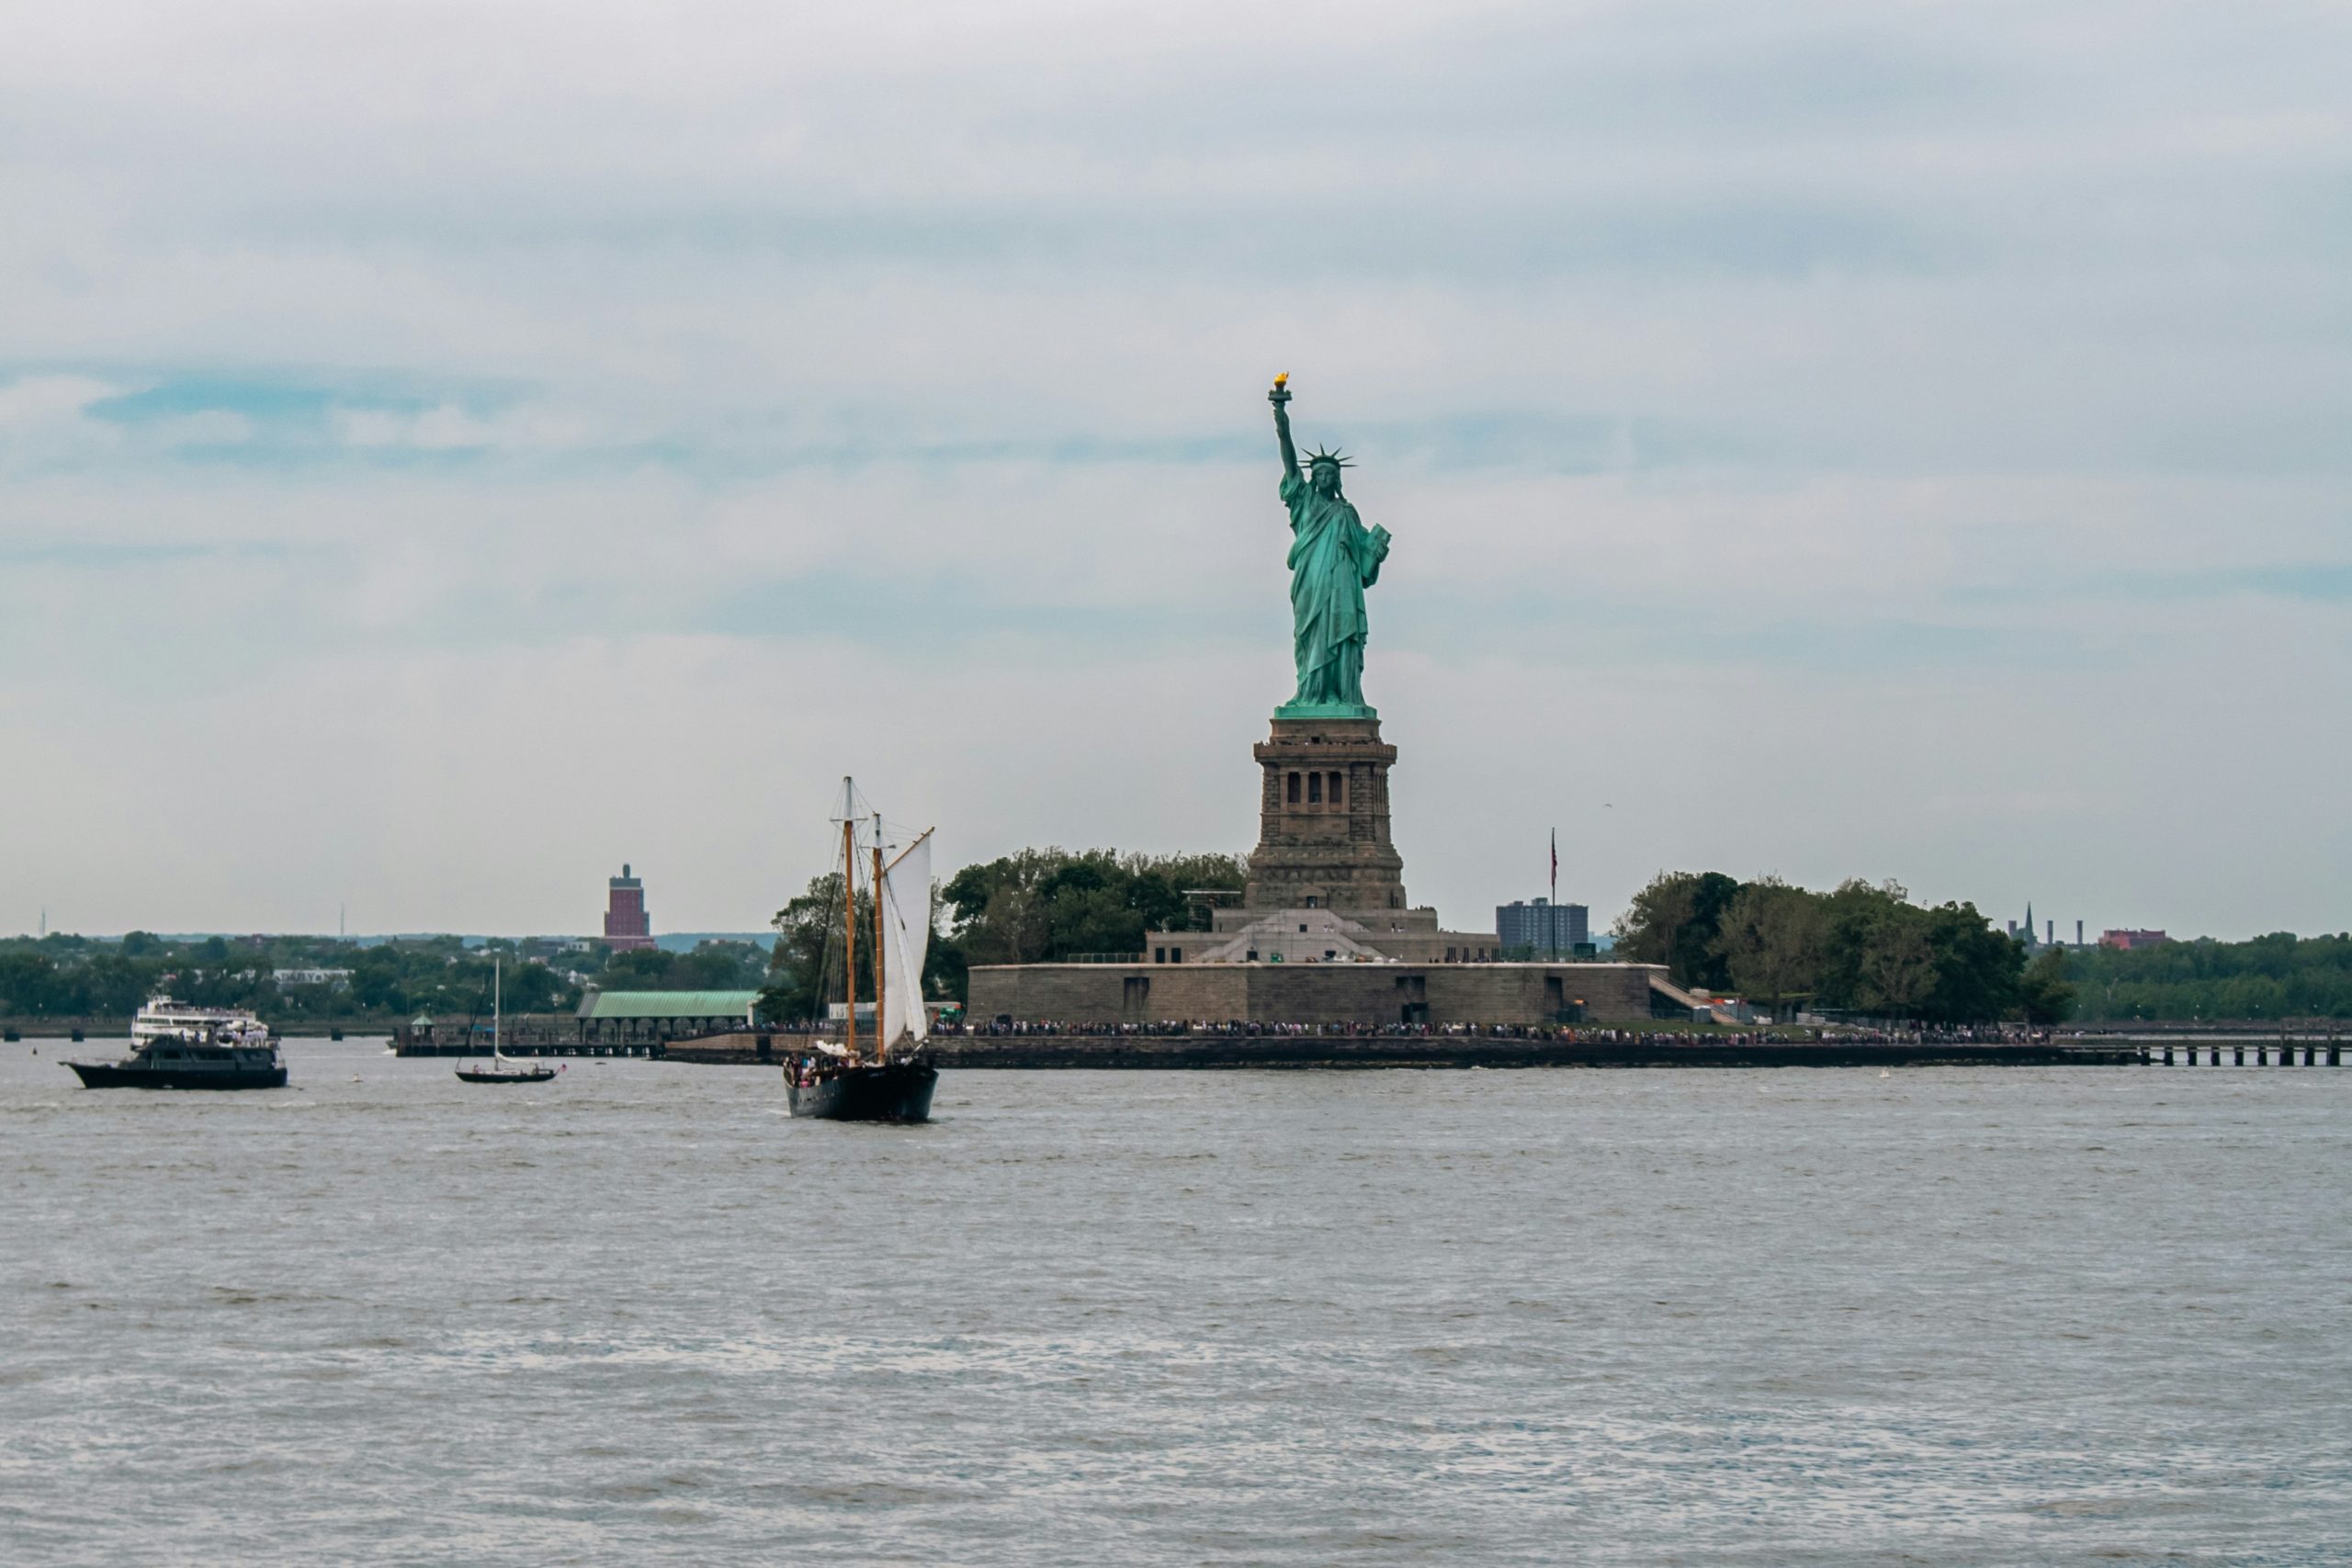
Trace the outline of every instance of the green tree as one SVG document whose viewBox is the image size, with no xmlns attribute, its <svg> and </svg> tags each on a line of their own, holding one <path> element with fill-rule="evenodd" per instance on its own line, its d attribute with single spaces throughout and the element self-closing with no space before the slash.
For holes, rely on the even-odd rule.
<svg viewBox="0 0 2352 1568">
<path fill-rule="evenodd" d="M 0 1012 L 27 1016 L 43 1016 L 51 1013 L 56 994 L 57 965 L 51 958 L 28 947 L 19 947 L 0 953 Z"/>
<path fill-rule="evenodd" d="M 762 984 L 768 955 L 756 944 L 719 941 L 705 941 L 690 953 L 681 955 L 672 971 L 672 986 L 677 989 L 726 990 L 755 988 Z"/>
<path fill-rule="evenodd" d="M 658 948 L 626 951 L 615 953 L 603 967 L 599 981 L 601 988 L 614 991 L 671 989 L 670 977 L 677 963 L 677 955 Z"/>
<path fill-rule="evenodd" d="M 1827 927 L 1817 995 L 1822 1005 L 1893 1019 L 1913 1018 L 1934 983 L 1935 955 L 1924 913 L 1908 902 L 1906 891 L 1891 878 L 1876 886 L 1854 878 L 1841 885 L 1824 900 Z"/>
<path fill-rule="evenodd" d="M 158 989 L 159 971 L 154 964 L 119 953 L 96 953 L 86 961 L 87 987 L 92 1011 L 100 1015 L 132 1014 Z"/>
<path fill-rule="evenodd" d="M 1770 875 L 1741 886 L 1720 918 L 1717 943 L 1734 986 L 1749 1000 L 1764 999 L 1775 1019 L 1814 990 L 1824 956 L 1829 922 L 1821 897 Z"/>
<path fill-rule="evenodd" d="M 761 1016 L 781 1022 L 800 1022 L 821 1018 L 828 1002 L 841 999 L 843 946 L 841 873 L 833 872 L 812 879 L 804 893 L 789 901 L 772 921 L 777 933 L 758 1006 Z M 870 900 L 862 897 L 856 901 L 861 931 L 870 931 Z M 872 992 L 869 980 L 856 987 L 860 999 L 870 999 Z"/>
<path fill-rule="evenodd" d="M 1937 975 L 1936 956 L 1926 921 L 1918 911 L 1906 906 L 1878 924 L 1871 933 L 1863 956 L 1862 986 L 1855 999 L 1866 1012 L 1899 1021 L 1913 1018 L 1932 989 Z"/>
<path fill-rule="evenodd" d="M 2101 947 L 2075 952 L 2070 967 L 2078 989 L 2078 1016 L 2086 1020 L 2222 1020 L 2352 1019 L 2352 934 L 2326 934 L 2307 938 L 2275 932 L 2236 942 L 2200 939 L 2127 950 Z"/>
<path fill-rule="evenodd" d="M 503 980 L 504 1011 L 515 1014 L 560 1011 L 577 1001 L 564 978 L 544 963 L 524 961 L 505 964 Z"/>
<path fill-rule="evenodd" d="M 406 1013 L 411 1010 L 400 952 L 387 944 L 361 949 L 352 961 L 351 996 L 355 1006 L 362 1010 Z"/>
<path fill-rule="evenodd" d="M 951 912 L 951 961 L 955 965 L 1051 962 L 1080 953 L 1138 952 L 1148 931 L 1191 929 L 1202 920 L 1187 893 L 1238 890 L 1246 881 L 1246 866 L 1236 855 L 1187 854 L 1159 857 L 1097 850 L 1074 852 L 1047 847 L 964 867 L 944 885 L 940 897 Z"/>
<path fill-rule="evenodd" d="M 1922 1016 L 1931 1021 L 1951 1024 L 1992 1022 L 2012 1015 L 2017 1004 L 2018 980 L 2024 964 L 2023 945 L 2004 933 L 1993 930 L 1971 902 L 1948 903 L 1925 912 L 1929 946 L 1935 954 L 1935 979 L 1918 1006 Z"/>
<path fill-rule="evenodd" d="M 2074 1012 L 2077 991 L 2071 980 L 2069 954 L 2064 947 L 2051 947 L 2041 953 L 2025 967 L 2018 985 L 2019 1008 L 2026 1021 L 2041 1026 L 2064 1022 Z"/>
<path fill-rule="evenodd" d="M 1733 983 L 1719 939 L 1723 918 L 1742 886 L 1725 874 L 1659 873 L 1640 891 L 1612 927 L 1617 956 L 1627 961 L 1664 964 L 1675 983 L 1713 990 L 1728 990 Z"/>
</svg>

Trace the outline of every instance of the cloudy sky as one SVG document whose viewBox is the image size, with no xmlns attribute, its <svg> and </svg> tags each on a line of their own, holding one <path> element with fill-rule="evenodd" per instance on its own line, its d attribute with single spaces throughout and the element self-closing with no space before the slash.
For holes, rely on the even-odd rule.
<svg viewBox="0 0 2352 1568">
<path fill-rule="evenodd" d="M 1033 843 L 1245 850 L 1256 835 L 1252 741 L 1290 686 L 1283 520 L 1264 385 L 1291 371 L 1301 434 L 1357 453 L 1350 494 L 1396 542 L 1373 604 L 1367 692 L 1401 754 L 1393 790 L 1409 888 L 1459 925 L 1544 887 L 1546 833 L 1559 829 L 1564 889 L 1606 919 L 1658 867 L 1899 879 L 1924 898 L 2215 935 L 2351 926 L 2352 119 L 2352 16 L 2321 4 L 219 4 L 14 6 L 0 69 L 0 929 L 334 929 L 588 930 L 621 860 L 642 873 L 660 929 L 752 929 L 819 866 L 831 782 L 849 772 L 898 818 L 938 824 L 947 865 Z"/>
</svg>

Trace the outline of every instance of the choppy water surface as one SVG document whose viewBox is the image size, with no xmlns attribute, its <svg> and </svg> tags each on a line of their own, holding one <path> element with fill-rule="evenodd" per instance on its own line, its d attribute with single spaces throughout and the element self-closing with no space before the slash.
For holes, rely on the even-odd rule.
<svg viewBox="0 0 2352 1568">
<path fill-rule="evenodd" d="M 947 1074 L 932 1127 L 897 1131 L 790 1122 L 768 1071 L 580 1061 L 544 1089 L 465 1089 L 446 1062 L 391 1060 L 375 1045 L 295 1043 L 292 1090 L 221 1096 L 81 1091 L 42 1041 L 0 1049 L 0 1556 L 14 1563 L 443 1562 L 1397 1563 L 2322 1562 L 2352 1560 L 2352 1072 L 2312 1069 L 1255 1074 Z"/>
</svg>

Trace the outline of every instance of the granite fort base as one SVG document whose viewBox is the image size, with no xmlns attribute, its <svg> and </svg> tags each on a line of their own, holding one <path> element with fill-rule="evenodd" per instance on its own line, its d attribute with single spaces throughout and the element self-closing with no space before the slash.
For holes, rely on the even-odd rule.
<svg viewBox="0 0 2352 1568">
<path fill-rule="evenodd" d="M 978 1023 L 996 1020 L 1095 1024 L 1141 1023 L 1170 1020 L 1383 1026 L 1410 1023 L 1548 1025 L 1577 1018 L 1594 1022 L 1628 1022 L 1651 1019 L 1655 966 L 1598 964 L 1244 963 L 979 965 L 971 969 L 968 1015 Z"/>
<path fill-rule="evenodd" d="M 1628 1022 L 1654 1017 L 1654 998 L 1687 1003 L 1657 966 L 1585 963 L 1504 963 L 1494 933 L 1444 931 L 1435 908 L 1410 905 L 1390 829 L 1389 776 L 1398 749 L 1383 741 L 1377 718 L 1277 716 L 1267 739 L 1252 749 L 1260 773 L 1261 831 L 1238 902 L 1207 910 L 1207 930 L 1152 931 L 1136 963 L 976 966 L 970 971 L 969 1014 L 974 1020 L 1105 1024 L 1177 1020 L 1292 1024 L 1489 1024 L 1546 1026 L 1576 1021 Z"/>
</svg>

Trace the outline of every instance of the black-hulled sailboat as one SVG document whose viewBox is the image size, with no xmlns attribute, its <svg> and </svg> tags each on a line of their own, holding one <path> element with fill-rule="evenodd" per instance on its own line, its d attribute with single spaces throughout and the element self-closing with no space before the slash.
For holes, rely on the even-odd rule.
<svg viewBox="0 0 2352 1568">
<path fill-rule="evenodd" d="M 854 783 L 844 777 L 842 813 L 844 1032 L 839 1042 L 812 1033 L 807 1049 L 784 1066 L 789 1110 L 794 1118 L 915 1123 L 927 1121 L 938 1074 L 924 1047 L 930 1026 L 920 987 L 931 932 L 931 829 L 901 846 L 892 844 L 880 814 L 858 814 Z M 862 1042 L 858 1023 L 859 897 L 862 837 L 870 858 L 868 942 L 875 1000 L 872 1031 Z"/>
<path fill-rule="evenodd" d="M 557 1069 L 536 1063 L 526 1066 L 503 1055 L 501 1047 L 501 1026 L 503 1009 L 503 962 L 494 959 L 493 980 L 493 1014 L 492 1066 L 488 1068 L 461 1066 L 455 1071 L 458 1080 L 474 1084 L 520 1084 L 549 1081 L 557 1076 Z"/>
</svg>

